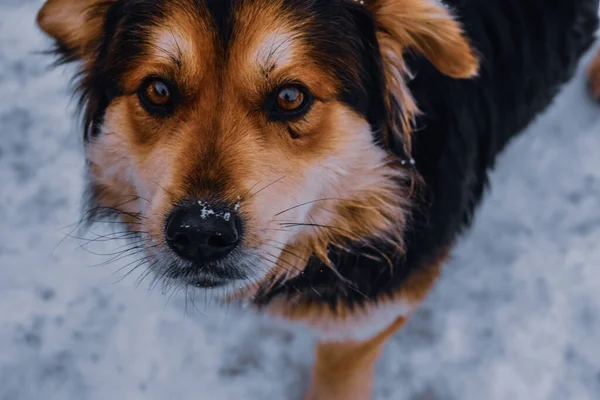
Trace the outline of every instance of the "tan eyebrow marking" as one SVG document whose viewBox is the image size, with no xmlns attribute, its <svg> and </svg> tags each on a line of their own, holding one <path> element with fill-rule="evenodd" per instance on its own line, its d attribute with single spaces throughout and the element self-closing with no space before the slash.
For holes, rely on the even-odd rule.
<svg viewBox="0 0 600 400">
<path fill-rule="evenodd" d="M 152 42 L 152 48 L 155 50 L 154 55 L 157 57 L 166 59 L 170 62 L 175 64 L 180 68 L 183 64 L 183 58 L 190 58 L 188 63 L 194 63 L 195 59 L 195 52 L 192 44 L 190 40 L 182 34 L 171 27 L 169 27 L 156 33 L 155 38 Z"/>
<path fill-rule="evenodd" d="M 288 64 L 291 62 L 295 53 L 295 47 L 296 35 L 291 32 L 272 32 L 261 38 L 261 43 L 253 54 L 253 59 L 262 67 L 269 70 L 281 65 Z"/>
</svg>

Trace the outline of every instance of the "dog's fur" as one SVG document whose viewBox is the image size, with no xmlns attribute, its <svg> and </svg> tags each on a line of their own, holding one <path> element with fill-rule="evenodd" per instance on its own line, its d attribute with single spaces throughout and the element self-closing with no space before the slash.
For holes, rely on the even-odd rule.
<svg viewBox="0 0 600 400">
<path fill-rule="evenodd" d="M 242 299 L 267 312 L 309 325 L 322 335 L 309 399 L 362 399 L 370 397 L 372 367 L 383 344 L 430 290 L 457 236 L 467 228 L 487 183 L 487 173 L 501 149 L 547 107 L 563 84 L 572 76 L 581 56 L 591 46 L 597 25 L 598 0 L 376 0 L 49 0 L 37 16 L 40 27 L 56 40 L 60 60 L 81 62 L 79 90 L 84 113 L 84 133 L 88 165 L 90 213 L 94 218 L 116 216 L 145 246 L 148 265 L 162 278 L 206 287 L 224 284 L 225 300 Z M 182 261 L 168 249 L 164 238 L 165 220 L 172 208 L 191 199 L 238 209 L 244 225 L 243 243 L 226 261 L 210 266 L 217 277 L 206 277 L 202 267 Z M 313 95 L 302 116 L 277 118 L 270 112 L 272 93 L 285 83 L 301 84 Z M 175 100 L 153 114 L 143 104 L 143 91 L 154 78 L 167 82 Z M 590 68 L 591 93 L 600 98 L 600 54 Z"/>
<path fill-rule="evenodd" d="M 600 50 L 596 55 L 589 68 L 589 83 L 591 92 L 595 99 L 600 102 Z"/>
</svg>

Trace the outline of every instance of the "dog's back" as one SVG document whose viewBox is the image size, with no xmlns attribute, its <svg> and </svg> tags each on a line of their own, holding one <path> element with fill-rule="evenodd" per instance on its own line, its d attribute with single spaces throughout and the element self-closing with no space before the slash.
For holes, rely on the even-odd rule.
<svg viewBox="0 0 600 400">
<path fill-rule="evenodd" d="M 482 63 L 479 77 L 473 80 L 455 80 L 443 76 L 422 59 L 411 59 L 411 67 L 416 76 L 409 85 L 422 112 L 414 138 L 416 164 L 427 185 L 425 211 L 416 215 L 416 228 L 411 238 L 409 262 L 420 264 L 419 255 L 435 252 L 452 242 L 457 233 L 467 225 L 486 185 L 488 168 L 492 167 L 496 157 L 510 138 L 522 131 L 532 120 L 550 104 L 562 85 L 572 76 L 582 56 L 592 45 L 598 22 L 598 0 L 446 0 L 447 4 L 455 11 L 480 54 Z"/>
</svg>

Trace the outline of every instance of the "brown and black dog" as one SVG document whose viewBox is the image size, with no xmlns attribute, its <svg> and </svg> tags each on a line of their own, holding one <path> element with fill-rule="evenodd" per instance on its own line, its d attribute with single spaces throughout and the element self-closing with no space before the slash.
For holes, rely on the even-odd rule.
<svg viewBox="0 0 600 400">
<path fill-rule="evenodd" d="M 321 335 L 308 399 L 358 400 L 370 398 L 374 364 L 383 345 L 429 292 L 458 235 L 468 226 L 487 182 L 487 172 L 506 143 L 548 106 L 562 84 L 572 76 L 582 55 L 591 46 L 597 25 L 598 0 L 307 0 L 48 0 L 38 15 L 38 25 L 56 41 L 56 51 L 62 62 L 79 61 L 78 87 L 83 113 L 90 221 L 103 217 L 123 222 L 145 251 L 142 262 L 164 282 L 195 286 L 227 301 L 243 301 L 272 314 L 306 324 Z M 600 55 L 589 69 L 594 96 L 600 97 Z"/>
</svg>

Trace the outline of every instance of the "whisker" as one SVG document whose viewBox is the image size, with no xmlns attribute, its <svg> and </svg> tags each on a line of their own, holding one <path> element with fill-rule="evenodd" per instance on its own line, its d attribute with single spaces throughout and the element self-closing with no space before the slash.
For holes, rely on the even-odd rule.
<svg viewBox="0 0 600 400">
<path fill-rule="evenodd" d="M 152 182 L 165 192 L 170 195 L 170 196 L 175 197 L 174 193 L 168 189 L 164 187 L 157 182 L 153 180 L 152 181 Z"/>
<path fill-rule="evenodd" d="M 110 259 L 98 264 L 92 265 L 91 268 L 95 268 L 109 265 L 110 264 L 140 253 L 146 248 L 142 246 L 136 246 L 129 249 L 116 253 L 111 254 L 107 254 L 95 253 L 84 248 L 88 253 L 99 256 L 108 256 L 115 255 Z"/>
<path fill-rule="evenodd" d="M 266 189 L 282 180 L 283 179 L 285 178 L 285 175 L 268 184 L 264 187 L 260 189 L 256 192 L 249 197 L 251 198 L 256 197 L 257 195 Z"/>
<path fill-rule="evenodd" d="M 132 265 L 132 263 L 136 265 L 132 268 L 126 273 L 118 279 L 113 283 L 118 283 L 122 281 L 132 274 L 132 273 L 143 265 L 148 263 L 148 257 L 145 257 L 140 260 L 137 260 L 130 263 L 121 268 L 117 271 L 113 274 L 115 274 Z"/>
<path fill-rule="evenodd" d="M 252 190 L 253 189 L 261 183 L 262 183 L 262 181 L 258 181 L 253 185 L 245 192 L 240 196 L 242 199 L 246 197 Z"/>
<path fill-rule="evenodd" d="M 280 225 L 288 228 L 293 227 L 313 227 L 327 229 L 342 231 L 354 236 L 354 233 L 349 230 L 344 228 L 314 223 L 305 223 L 285 222 L 281 222 Z"/>
<path fill-rule="evenodd" d="M 109 235 L 98 236 L 97 238 L 88 238 L 72 236 L 71 238 L 85 242 L 78 246 L 79 249 L 90 244 L 98 242 L 99 243 L 114 241 L 127 240 L 129 245 L 135 243 L 130 241 L 140 236 L 141 236 L 141 232 L 130 232 L 128 233 L 119 233 L 120 236 L 109 237 Z M 144 238 L 140 240 L 145 240 Z"/>
<path fill-rule="evenodd" d="M 297 273 L 301 273 L 303 269 L 299 269 L 299 268 L 288 261 L 277 257 L 277 256 L 267 252 L 267 254 L 275 259 L 277 263 L 278 262 L 281 261 L 288 265 L 288 266 L 292 268 L 293 271 Z M 292 272 L 289 270 L 288 270 L 288 271 Z"/>
<path fill-rule="evenodd" d="M 120 247 L 126 247 L 122 250 L 115 251 L 113 252 L 105 253 L 101 253 L 90 250 L 86 247 L 87 243 L 80 247 L 80 248 L 93 255 L 105 257 L 117 256 L 122 255 L 132 250 L 137 249 L 146 248 L 146 246 L 143 246 L 138 243 L 139 244 L 128 244 Z"/>
<path fill-rule="evenodd" d="M 336 200 L 340 201 L 344 199 L 338 198 L 322 198 L 324 199 L 319 199 L 305 202 L 294 206 L 279 212 L 274 215 L 274 217 L 276 217 L 295 209 L 303 206 L 313 204 L 318 202 Z"/>
<path fill-rule="evenodd" d="M 288 250 L 284 247 L 281 247 L 270 245 L 274 248 L 280 251 L 295 257 L 307 263 L 310 261 Z M 281 243 L 273 240 L 271 240 L 269 241 L 273 241 L 277 243 Z"/>
<path fill-rule="evenodd" d="M 89 216 L 94 215 L 101 215 L 104 211 L 106 214 L 123 215 L 139 220 L 146 219 L 139 213 L 127 212 L 117 207 L 103 206 L 92 207 L 86 214 Z"/>
<path fill-rule="evenodd" d="M 86 222 L 91 223 L 100 223 L 110 225 L 136 225 L 140 226 L 144 224 L 142 222 L 130 221 L 111 220 L 99 219 L 93 219 L 89 218 Z"/>
</svg>

